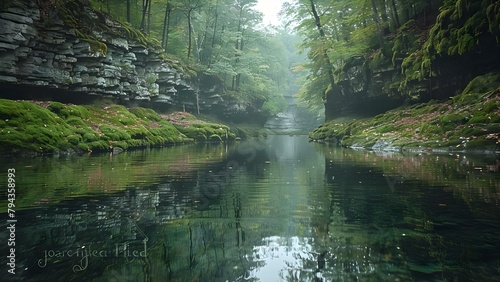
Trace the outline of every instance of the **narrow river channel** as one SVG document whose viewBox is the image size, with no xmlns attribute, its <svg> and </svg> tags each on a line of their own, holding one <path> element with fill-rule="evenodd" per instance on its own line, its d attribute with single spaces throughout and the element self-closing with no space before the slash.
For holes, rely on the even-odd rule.
<svg viewBox="0 0 500 282">
<path fill-rule="evenodd" d="M 4 265 L 0 280 L 6 281 L 14 277 L 20 281 L 340 281 L 500 281 L 500 179 L 498 155 L 380 153 L 340 148 L 309 142 L 306 136 L 270 136 L 265 139 L 229 144 L 185 145 L 159 149 L 132 151 L 116 155 L 101 155 L 2 159 L 0 177 L 6 184 L 8 168 L 16 170 L 15 275 L 9 274 Z M 10 252 L 7 232 L 2 232 L 1 254 L 5 258 Z M 2 216 L 2 231 L 8 229 L 5 207 Z M 8 206 L 4 198 L 2 207 Z"/>
</svg>

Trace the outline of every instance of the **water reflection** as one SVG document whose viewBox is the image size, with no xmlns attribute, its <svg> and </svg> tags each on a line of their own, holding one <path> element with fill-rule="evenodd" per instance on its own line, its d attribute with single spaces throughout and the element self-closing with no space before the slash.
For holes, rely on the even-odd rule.
<svg viewBox="0 0 500 282">
<path fill-rule="evenodd" d="M 18 169 L 19 189 L 18 200 L 23 206 L 18 212 L 17 243 L 16 279 L 24 281 L 334 281 L 488 280 L 500 278 L 500 237 L 498 172 L 491 171 L 497 160 L 495 156 L 377 154 L 373 152 L 349 150 L 308 143 L 305 136 L 270 136 L 269 138 L 227 145 L 193 145 L 108 155 L 56 159 L 52 158 L 9 160 L 3 162 L 2 173 L 9 166 Z M 4 280 L 10 277 L 4 272 L 0 277 Z M 4 244 L 0 251 L 8 252 Z"/>
</svg>

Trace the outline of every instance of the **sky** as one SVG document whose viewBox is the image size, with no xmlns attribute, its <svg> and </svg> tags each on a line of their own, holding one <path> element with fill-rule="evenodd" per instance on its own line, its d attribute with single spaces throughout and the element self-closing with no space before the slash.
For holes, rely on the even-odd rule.
<svg viewBox="0 0 500 282">
<path fill-rule="evenodd" d="M 258 2 L 256 6 L 255 7 L 256 10 L 260 11 L 264 14 L 264 18 L 263 20 L 265 25 L 269 24 L 276 25 L 279 23 L 278 14 L 281 8 L 282 3 L 287 2 L 286 0 L 258 0 Z"/>
</svg>

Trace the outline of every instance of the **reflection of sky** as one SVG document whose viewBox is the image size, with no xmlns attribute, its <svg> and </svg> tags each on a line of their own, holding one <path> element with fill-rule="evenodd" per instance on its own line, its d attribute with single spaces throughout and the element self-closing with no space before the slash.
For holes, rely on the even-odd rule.
<svg viewBox="0 0 500 282">
<path fill-rule="evenodd" d="M 327 207 L 329 203 L 323 180 L 324 170 L 324 157 L 313 149 L 309 144 L 306 136 L 269 136 L 265 141 L 264 147 L 270 162 L 262 167 L 264 177 L 250 182 L 248 193 L 245 201 L 250 209 L 243 212 L 244 218 L 241 225 L 246 226 L 258 218 L 266 217 L 269 224 L 271 219 L 277 221 L 269 225 L 270 229 L 265 229 L 269 235 L 262 238 L 259 242 L 254 244 L 252 252 L 245 257 L 250 266 L 243 279 L 253 281 L 303 281 L 306 276 L 310 280 L 321 273 L 315 273 L 317 266 L 317 256 L 314 245 L 314 236 L 322 236 L 314 226 L 323 219 L 328 217 Z"/>
<path fill-rule="evenodd" d="M 300 278 L 300 271 L 307 271 L 304 265 L 304 260 L 314 260 L 314 255 L 312 246 L 308 243 L 309 239 L 296 237 L 285 238 L 276 236 L 262 238 L 263 245 L 255 246 L 253 250 L 253 261 L 258 263 L 259 267 L 254 268 L 250 270 L 246 279 L 255 278 L 261 281 L 288 281 Z"/>
</svg>

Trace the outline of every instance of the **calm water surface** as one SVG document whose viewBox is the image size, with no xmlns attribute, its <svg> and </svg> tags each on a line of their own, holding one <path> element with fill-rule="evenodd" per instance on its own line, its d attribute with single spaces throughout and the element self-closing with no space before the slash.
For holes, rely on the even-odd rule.
<svg viewBox="0 0 500 282">
<path fill-rule="evenodd" d="M 382 154 L 338 148 L 308 142 L 306 136 L 271 136 L 266 139 L 230 144 L 180 146 L 169 148 L 128 152 L 118 155 L 101 155 L 2 160 L 0 178 L 7 184 L 7 168 L 16 168 L 15 276 L 10 274 L 4 262 L 0 280 L 39 281 L 359 281 L 500 281 L 500 180 L 498 155 L 429 154 Z M 3 243 L 0 248 L 3 258 L 9 255 L 8 232 L 2 232 Z M 2 199 L 1 230 L 7 229 L 6 200 Z"/>
</svg>

